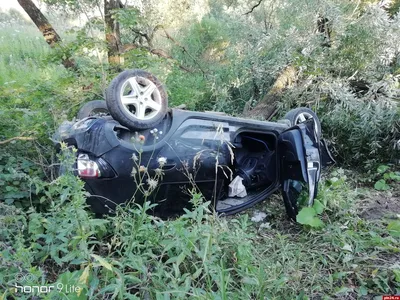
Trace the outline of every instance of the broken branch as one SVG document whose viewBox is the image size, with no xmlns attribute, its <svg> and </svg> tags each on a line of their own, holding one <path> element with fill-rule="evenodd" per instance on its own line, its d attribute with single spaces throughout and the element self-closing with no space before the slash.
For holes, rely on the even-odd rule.
<svg viewBox="0 0 400 300">
<path fill-rule="evenodd" d="M 19 137 L 15 137 L 7 139 L 6 140 L 0 141 L 0 145 L 3 145 L 15 140 L 27 141 L 31 140 L 35 140 L 35 138 L 34 137 L 30 137 L 18 136 Z"/>
<path fill-rule="evenodd" d="M 176 62 L 178 61 L 175 59 L 163 50 L 161 49 L 152 49 L 149 47 L 144 46 L 140 46 L 133 44 L 128 44 L 130 45 L 125 45 L 123 46 L 122 53 L 124 53 L 134 49 L 140 49 L 151 53 L 152 54 L 156 55 L 163 58 L 172 60 Z M 178 67 L 183 70 L 189 73 L 192 73 L 193 71 L 186 67 L 179 64 L 178 63 Z"/>
<path fill-rule="evenodd" d="M 170 40 L 177 46 L 182 49 L 182 52 L 185 53 L 195 62 L 199 69 L 203 74 L 203 76 L 205 76 L 205 72 L 202 68 L 201 66 L 193 56 L 187 51 L 186 47 L 183 46 L 178 42 L 163 28 L 162 28 L 165 34 L 165 37 Z"/>
<path fill-rule="evenodd" d="M 261 4 L 263 0 L 259 0 L 259 2 L 252 7 L 250 11 L 247 12 L 243 15 L 247 15 L 253 12 L 255 8 L 256 8 Z"/>
</svg>

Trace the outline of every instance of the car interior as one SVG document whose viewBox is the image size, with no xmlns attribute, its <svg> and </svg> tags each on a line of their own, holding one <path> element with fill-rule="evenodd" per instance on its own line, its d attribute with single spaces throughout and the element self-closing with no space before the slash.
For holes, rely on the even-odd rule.
<svg viewBox="0 0 400 300">
<path fill-rule="evenodd" d="M 261 133 L 246 131 L 238 134 L 233 141 L 234 148 L 233 150 L 235 158 L 233 167 L 234 171 L 234 177 L 239 176 L 243 179 L 242 182 L 246 190 L 246 197 L 229 197 L 228 193 L 217 201 L 216 206 L 216 210 L 220 212 L 227 212 L 233 209 L 239 208 L 251 202 L 256 201 L 264 194 L 268 193 L 275 187 L 277 179 L 277 159 L 276 155 L 277 139 L 273 133 Z"/>
</svg>

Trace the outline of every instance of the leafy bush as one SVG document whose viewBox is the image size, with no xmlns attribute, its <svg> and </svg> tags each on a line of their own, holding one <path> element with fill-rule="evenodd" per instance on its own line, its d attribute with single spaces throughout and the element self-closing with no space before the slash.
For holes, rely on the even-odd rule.
<svg viewBox="0 0 400 300">
<path fill-rule="evenodd" d="M 377 82 L 371 86 L 371 90 L 365 93 L 356 93 L 348 82 L 344 82 L 340 80 L 327 80 L 315 79 L 304 87 L 295 88 L 287 93 L 284 97 L 284 102 L 281 107 L 284 111 L 297 103 L 301 106 L 313 104 L 322 122 L 324 136 L 332 142 L 331 146 L 337 159 L 342 162 L 355 166 L 364 167 L 368 169 L 373 165 L 381 161 L 394 162 L 400 158 L 399 142 L 400 138 L 400 112 L 396 100 L 397 94 L 396 88 L 397 80 L 390 79 Z"/>
<path fill-rule="evenodd" d="M 398 226 L 397 222 L 377 224 L 359 218 L 356 213 L 355 193 L 349 194 L 344 172 L 339 170 L 326 181 L 319 198 L 325 210 L 318 212 L 325 225 L 318 230 L 302 230 L 285 222 L 278 213 L 275 226 L 257 227 L 246 214 L 236 218 L 220 218 L 212 213 L 200 195 L 194 193 L 192 201 L 194 208 L 175 220 L 162 220 L 145 213 L 154 206 L 146 202 L 142 206 L 134 203 L 127 207 L 117 209 L 116 214 L 105 219 L 96 219 L 85 210 L 85 194 L 82 190 L 82 182 L 67 172 L 52 183 L 37 183 L 39 188 L 45 191 L 46 197 L 42 200 L 49 204 L 49 212 L 41 213 L 31 209 L 25 212 L 10 206 L 0 205 L 1 237 L 5 242 L 1 246 L 0 281 L 5 291 L 4 296 L 13 296 L 23 300 L 25 295 L 15 290 L 15 284 L 28 286 L 41 285 L 62 287 L 47 295 L 51 298 L 60 297 L 60 292 L 67 294 L 69 299 L 100 298 L 172 298 L 181 299 L 189 297 L 220 298 L 250 298 L 315 297 L 324 295 L 343 296 L 350 293 L 360 296 L 370 293 L 394 293 L 400 284 L 396 278 L 398 270 L 387 264 L 376 264 L 378 257 L 395 255 L 398 250 Z M 276 203 L 283 214 L 282 203 Z M 286 226 L 291 226 L 290 232 L 284 231 Z M 389 229 L 390 235 L 382 234 Z M 322 251 L 330 256 L 321 255 Z M 317 274 L 324 275 L 316 279 Z"/>
</svg>

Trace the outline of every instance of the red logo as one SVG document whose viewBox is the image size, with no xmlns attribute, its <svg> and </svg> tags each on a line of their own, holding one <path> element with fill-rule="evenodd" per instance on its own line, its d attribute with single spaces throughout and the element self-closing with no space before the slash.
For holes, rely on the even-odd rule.
<svg viewBox="0 0 400 300">
<path fill-rule="evenodd" d="M 383 297 L 382 295 L 382 300 L 400 300 L 400 295 L 384 295 Z"/>
</svg>

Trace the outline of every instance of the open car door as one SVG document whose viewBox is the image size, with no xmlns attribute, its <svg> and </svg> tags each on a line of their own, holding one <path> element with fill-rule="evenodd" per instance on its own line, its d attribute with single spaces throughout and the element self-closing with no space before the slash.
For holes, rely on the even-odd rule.
<svg viewBox="0 0 400 300">
<path fill-rule="evenodd" d="M 280 157 L 280 178 L 282 190 L 282 194 L 287 213 L 289 217 L 295 220 L 299 209 L 298 200 L 303 190 L 308 189 L 308 206 L 312 206 L 318 190 L 318 183 L 320 179 L 321 164 L 320 147 L 320 142 L 315 132 L 313 119 L 292 127 L 280 134 L 278 142 Z"/>
</svg>

